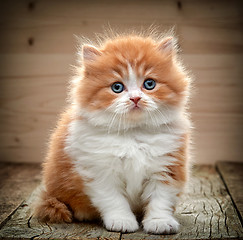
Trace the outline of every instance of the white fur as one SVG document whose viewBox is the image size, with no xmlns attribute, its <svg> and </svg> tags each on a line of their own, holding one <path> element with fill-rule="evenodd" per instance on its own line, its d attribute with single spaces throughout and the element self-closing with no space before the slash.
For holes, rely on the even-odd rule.
<svg viewBox="0 0 243 240">
<path fill-rule="evenodd" d="M 143 223 L 144 228 L 147 232 L 160 233 L 172 233 L 178 230 L 179 225 L 172 215 L 172 208 L 176 201 L 177 195 L 180 190 L 162 183 L 164 181 L 174 181 L 166 174 L 169 166 L 176 164 L 177 159 L 167 156 L 179 149 L 181 143 L 180 138 L 187 132 L 190 125 L 181 108 L 171 107 L 152 99 L 140 90 L 141 80 L 137 79 L 132 69 L 128 66 L 129 73 L 126 82 L 129 87 L 127 91 L 120 94 L 116 101 L 106 110 L 89 112 L 75 105 L 74 109 L 77 116 L 82 116 L 81 120 L 72 121 L 69 125 L 65 151 L 72 158 L 75 167 L 74 171 L 78 172 L 86 182 L 86 193 L 90 198 L 93 204 L 100 212 L 107 229 L 116 231 L 131 232 L 138 230 L 138 224 L 134 212 L 141 209 L 143 203 L 148 202 L 147 211 Z M 134 103 L 129 100 L 131 94 L 138 94 L 146 104 L 142 106 L 140 112 L 133 112 Z"/>
<path fill-rule="evenodd" d="M 134 231 L 139 227 L 133 212 L 140 208 L 142 203 L 149 199 L 153 209 L 147 218 L 143 222 L 145 230 L 149 232 L 172 232 L 178 230 L 178 225 L 171 215 L 171 207 L 175 201 L 177 191 L 173 187 L 167 188 L 165 185 L 161 184 L 161 180 L 167 180 L 159 173 L 168 171 L 166 166 L 172 165 L 176 163 L 176 159 L 164 155 L 175 151 L 180 147 L 179 140 L 184 131 L 185 126 L 171 126 L 172 130 L 163 125 L 155 130 L 148 128 L 133 128 L 128 131 L 117 134 L 118 132 L 108 133 L 106 128 L 96 127 L 84 119 L 73 121 L 69 127 L 69 135 L 66 141 L 66 151 L 72 158 L 75 165 L 75 169 L 82 177 L 86 177 L 88 181 L 86 185 L 86 191 L 93 203 L 100 211 L 107 229 L 117 231 Z M 154 230 L 151 224 L 156 219 L 160 221 L 159 226 Z M 166 219 L 173 223 L 168 223 L 170 227 L 167 226 Z"/>
<path fill-rule="evenodd" d="M 180 191 L 174 187 L 166 185 L 156 180 L 151 180 L 144 190 L 143 197 L 150 200 L 147 207 L 149 210 L 144 219 L 142 223 L 146 232 L 150 232 L 158 234 L 167 233 L 165 234 L 176 233 L 179 228 L 179 224 L 172 215 L 173 209 L 177 201 L 177 195 Z"/>
<path fill-rule="evenodd" d="M 130 86 L 134 88 L 135 87 L 137 87 L 137 77 L 134 70 L 132 68 L 130 64 L 128 62 L 127 66 L 128 72 L 128 81 L 130 84 Z"/>
</svg>

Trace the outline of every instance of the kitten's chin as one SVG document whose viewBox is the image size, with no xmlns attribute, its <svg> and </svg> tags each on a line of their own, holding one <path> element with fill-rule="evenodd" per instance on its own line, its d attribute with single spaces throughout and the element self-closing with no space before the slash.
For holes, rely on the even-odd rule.
<svg viewBox="0 0 243 240">
<path fill-rule="evenodd" d="M 134 123 L 138 122 L 138 123 L 140 122 L 143 117 L 144 119 L 144 111 L 139 107 L 133 107 L 128 113 L 126 116 L 127 120 L 132 122 Z"/>
</svg>

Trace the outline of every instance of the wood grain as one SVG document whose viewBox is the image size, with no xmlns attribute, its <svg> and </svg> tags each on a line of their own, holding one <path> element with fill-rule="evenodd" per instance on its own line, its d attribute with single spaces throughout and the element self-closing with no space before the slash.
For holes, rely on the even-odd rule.
<svg viewBox="0 0 243 240">
<path fill-rule="evenodd" d="M 0 163 L 0 181 L 1 179 L 0 186 L 0 228 L 8 218 L 16 209 L 31 193 L 37 186 L 40 182 L 40 164 L 20 164 Z"/>
<path fill-rule="evenodd" d="M 186 192 L 179 203 L 177 208 L 176 215 L 181 225 L 179 233 L 174 235 L 161 236 L 148 234 L 144 234 L 144 232 L 140 231 L 136 233 L 122 235 L 122 239 L 231 239 L 243 237 L 243 230 L 235 209 L 220 177 L 213 167 L 203 166 L 194 167 L 192 176 Z"/>
<path fill-rule="evenodd" d="M 33 8 L 29 8 L 28 2 L 24 1 L 12 1 L 13 5 L 9 2 L 2 2 L 0 14 L 2 21 L 4 24 L 2 28 L 4 35 L 0 40 L 1 51 L 5 53 L 17 52 L 46 53 L 68 53 L 76 51 L 74 45 L 70 44 L 73 40 L 73 34 L 94 38 L 94 32 L 102 32 L 102 26 L 110 24 L 110 25 L 123 30 L 131 27 L 138 28 L 142 25 L 147 27 L 154 23 L 160 26 L 161 30 L 176 26 L 177 31 L 181 38 L 180 44 L 187 53 L 238 53 L 243 51 L 241 26 L 242 16 L 242 1 L 238 0 L 233 0 L 230 5 L 227 0 L 221 1 L 203 1 L 183 0 L 179 1 L 181 7 L 178 6 L 178 1 L 158 1 L 154 0 L 149 2 L 136 0 L 134 1 L 113 1 L 109 0 L 97 1 L 61 1 L 55 2 L 43 1 L 33 2 Z M 33 43 L 29 45 L 29 38 L 34 39 Z"/>
<path fill-rule="evenodd" d="M 243 164 L 241 163 L 240 163 L 219 162 L 218 162 L 216 166 L 222 177 L 233 200 L 239 213 L 242 224 L 243 226 L 243 184 Z"/>
<path fill-rule="evenodd" d="M 110 232 L 106 231 L 103 227 L 101 223 L 77 223 L 79 222 L 68 224 L 52 224 L 40 222 L 36 219 L 32 217 L 31 212 L 30 205 L 35 199 L 35 191 L 31 197 L 20 206 L 16 212 L 6 224 L 0 231 L 0 239 L 43 239 L 81 239 L 113 239 L 120 240 L 121 233 Z"/>
<path fill-rule="evenodd" d="M 7 65 L 0 73 L 0 83 L 2 84 L 0 90 L 0 131 L 0 140 L 1 158 L 7 161 L 30 162 L 41 162 L 43 158 L 50 133 L 54 126 L 59 114 L 65 106 L 65 100 L 67 97 L 67 92 L 68 82 L 71 76 L 71 72 L 68 61 L 59 62 L 60 55 L 49 59 L 46 63 L 39 68 L 34 66 L 37 63 L 45 62 L 43 56 L 39 55 L 22 59 L 22 69 L 19 65 L 20 59 L 13 57 L 14 64 L 16 72 L 7 69 Z M 229 55 L 219 55 L 215 56 L 211 55 L 184 55 L 186 65 L 192 65 L 192 72 L 196 72 L 195 89 L 193 93 L 191 106 L 192 118 L 195 128 L 193 141 L 195 150 L 194 154 L 196 162 L 207 163 L 213 163 L 218 160 L 222 160 L 231 159 L 237 161 L 241 161 L 243 152 L 241 145 L 243 141 L 243 118 L 242 111 L 243 107 L 242 94 L 242 88 L 243 82 L 238 81 L 242 71 L 240 66 L 242 59 L 241 55 L 236 58 Z M 61 65 L 56 68 L 45 70 L 52 61 L 57 61 L 56 66 Z M 29 66 L 29 72 L 27 66 Z"/>
<path fill-rule="evenodd" d="M 141 230 L 135 233 L 127 234 L 123 234 L 105 231 L 101 223 L 83 223 L 61 224 L 47 224 L 39 222 L 31 216 L 30 207 L 31 202 L 35 200 L 35 194 L 32 194 L 28 201 L 24 202 L 1 229 L 0 234 L 0 239 L 236 239 L 243 238 L 243 230 L 240 221 L 225 187 L 219 175 L 212 166 L 198 166 L 193 169 L 193 173 L 188 188 L 178 204 L 176 215 L 181 225 L 181 228 L 178 234 L 170 235 L 156 235 L 146 234 Z"/>
<path fill-rule="evenodd" d="M 45 0 L 41 1 L 10 0 L 0 2 L 0 146 L 1 153 L 0 158 L 5 161 L 22 162 L 42 162 L 48 137 L 58 115 L 65 105 L 66 92 L 68 81 L 72 74 L 70 65 L 75 64 L 77 39 L 73 35 L 84 36 L 95 40 L 95 33 L 103 33 L 103 26 L 111 25 L 114 29 L 126 30 L 128 28 L 140 29 L 141 25 L 147 28 L 153 23 L 162 31 L 175 25 L 175 31 L 179 38 L 179 44 L 183 50 L 182 58 L 195 77 L 191 109 L 195 128 L 194 139 L 194 157 L 197 163 L 213 163 L 220 160 L 242 161 L 243 148 L 239 145 L 243 140 L 243 94 L 242 68 L 243 56 L 243 33 L 242 28 L 243 20 L 242 16 L 243 2 L 239 0 L 225 1 L 210 1 L 188 0 L 172 1 L 168 0 L 162 1 L 153 0 L 149 1 L 130 0 L 118 1 L 107 0 L 95 1 L 49 1 Z"/>
</svg>

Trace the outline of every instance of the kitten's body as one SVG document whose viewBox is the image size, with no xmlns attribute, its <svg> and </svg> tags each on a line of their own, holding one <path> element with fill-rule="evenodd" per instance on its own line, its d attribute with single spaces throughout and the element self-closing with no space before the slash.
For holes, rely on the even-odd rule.
<svg viewBox="0 0 243 240">
<path fill-rule="evenodd" d="M 72 103 L 62 116 L 57 128 L 52 137 L 48 155 L 44 165 L 44 187 L 40 201 L 36 207 L 36 215 L 41 219 L 54 222 L 71 221 L 73 216 L 79 220 L 89 220 L 101 217 L 107 229 L 117 231 L 130 232 L 138 230 L 138 224 L 134 214 L 139 212 L 144 214 L 143 227 L 147 232 L 158 233 L 172 233 L 178 230 L 179 225 L 172 216 L 178 195 L 182 190 L 187 179 L 188 169 L 188 158 L 187 153 L 190 123 L 186 116 L 185 110 L 188 93 L 189 80 L 185 72 L 176 59 L 172 38 L 166 38 L 158 42 L 149 37 L 127 36 L 111 40 L 104 44 L 99 50 L 91 46 L 83 46 L 83 66 L 73 82 Z M 156 79 L 156 86 L 152 89 L 145 89 L 145 79 Z M 124 89 L 118 93 L 111 90 L 113 82 L 124 84 Z"/>
</svg>

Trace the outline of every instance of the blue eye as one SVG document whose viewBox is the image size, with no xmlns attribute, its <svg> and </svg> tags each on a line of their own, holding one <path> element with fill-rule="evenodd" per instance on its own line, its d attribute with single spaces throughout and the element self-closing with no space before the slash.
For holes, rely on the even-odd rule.
<svg viewBox="0 0 243 240">
<path fill-rule="evenodd" d="M 113 92 L 117 93 L 121 93 L 124 89 L 124 85 L 123 84 L 119 82 L 116 82 L 112 84 L 111 88 Z"/>
<path fill-rule="evenodd" d="M 156 82 L 152 79 L 146 79 L 143 84 L 144 88 L 148 90 L 151 90 L 155 88 L 156 84 Z"/>
</svg>

